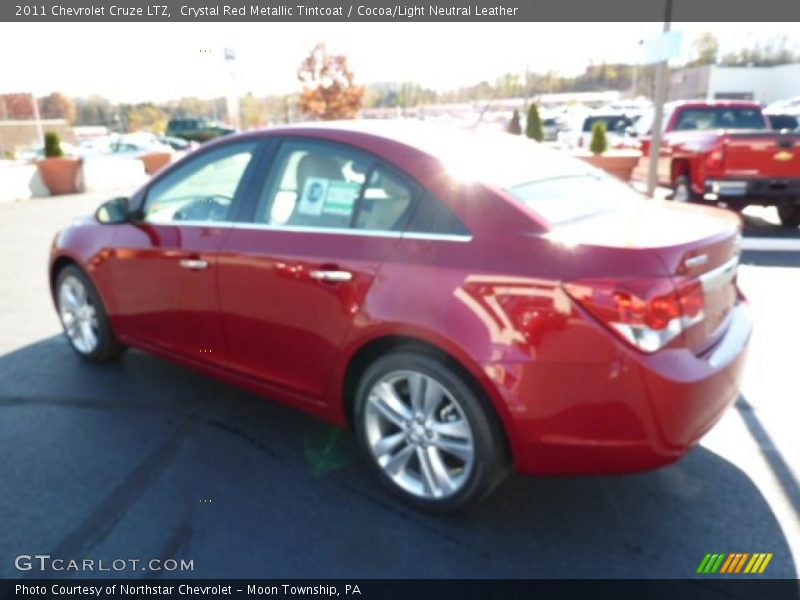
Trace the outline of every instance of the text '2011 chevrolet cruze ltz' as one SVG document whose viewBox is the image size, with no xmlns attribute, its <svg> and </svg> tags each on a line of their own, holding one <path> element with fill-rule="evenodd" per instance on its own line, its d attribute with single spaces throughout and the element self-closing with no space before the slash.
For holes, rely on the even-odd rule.
<svg viewBox="0 0 800 600">
<path fill-rule="evenodd" d="M 161 172 L 131 197 L 108 200 L 94 215 L 59 232 L 51 249 L 50 278 L 54 299 L 69 343 L 81 357 L 94 362 L 116 359 L 128 345 L 151 352 L 353 429 L 378 478 L 417 507 L 438 512 L 467 506 L 489 493 L 512 467 L 525 474 L 620 473 L 654 468 L 674 462 L 694 446 L 736 397 L 751 329 L 750 310 L 736 283 L 740 241 L 740 219 L 719 209 L 645 199 L 621 182 L 581 161 L 515 136 L 403 123 L 352 122 L 279 128 L 227 137 L 207 144 Z"/>
</svg>

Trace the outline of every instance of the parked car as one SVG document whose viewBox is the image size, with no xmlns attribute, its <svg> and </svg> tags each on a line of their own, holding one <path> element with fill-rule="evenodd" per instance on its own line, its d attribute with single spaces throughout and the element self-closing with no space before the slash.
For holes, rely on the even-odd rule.
<svg viewBox="0 0 800 600">
<path fill-rule="evenodd" d="M 201 143 L 221 136 L 228 135 L 235 132 L 234 128 L 228 126 L 206 118 L 177 118 L 169 120 L 165 134 L 167 137 L 175 137 L 187 140 Z"/>
<path fill-rule="evenodd" d="M 783 226 L 794 228 L 800 226 L 800 134 L 773 131 L 759 104 L 754 102 L 713 100 L 709 101 L 688 101 L 666 104 L 663 139 L 658 164 L 658 184 L 673 188 L 673 198 L 678 201 L 723 202 L 733 209 L 740 210 L 750 204 L 776 206 Z M 642 120 L 636 125 L 641 134 L 643 156 L 633 177 L 646 178 L 652 118 Z"/>
<path fill-rule="evenodd" d="M 165 152 L 169 153 L 173 150 L 169 145 L 162 143 L 156 135 L 148 133 L 140 132 L 120 135 L 112 141 L 109 147 L 109 154 L 119 156 L 121 155 L 135 157 L 154 152 Z"/>
<path fill-rule="evenodd" d="M 542 141 L 555 141 L 558 139 L 559 127 L 558 119 L 554 117 L 546 117 L 542 119 L 542 129 L 544 136 Z"/>
<path fill-rule="evenodd" d="M 197 147 L 197 142 L 192 142 L 182 138 L 166 136 L 158 136 L 158 141 L 163 144 L 167 145 L 177 151 L 190 151 Z"/>
<path fill-rule="evenodd" d="M 628 186 L 581 161 L 520 137 L 402 122 L 364 121 L 279 128 L 232 136 L 207 144 L 161 172 L 129 198 L 110 199 L 92 216 L 61 231 L 53 241 L 49 273 L 54 301 L 70 345 L 82 358 L 96 363 L 118 358 L 127 345 L 140 348 L 353 429 L 373 470 L 386 485 L 416 506 L 437 512 L 462 507 L 489 494 L 511 465 L 523 474 L 635 472 L 672 463 L 693 447 L 736 398 L 751 330 L 748 306 L 736 285 L 740 232 L 738 216 L 719 209 L 645 200 Z"/>
<path fill-rule="evenodd" d="M 609 147 L 623 147 L 636 143 L 631 138 L 629 133 L 634 123 L 627 115 L 620 113 L 612 113 L 602 112 L 583 115 L 569 122 L 566 130 L 558 133 L 558 140 L 566 149 L 588 149 L 590 145 L 592 136 L 592 129 L 595 123 L 602 121 L 606 126 L 606 134 Z"/>
</svg>

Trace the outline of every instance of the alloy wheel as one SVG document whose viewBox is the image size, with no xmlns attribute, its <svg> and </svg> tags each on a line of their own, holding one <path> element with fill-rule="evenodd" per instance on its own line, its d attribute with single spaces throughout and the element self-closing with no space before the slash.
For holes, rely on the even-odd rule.
<svg viewBox="0 0 800 600">
<path fill-rule="evenodd" d="M 74 348 L 82 354 L 91 354 L 97 347 L 99 342 L 98 323 L 96 309 L 92 303 L 85 285 L 77 277 L 69 276 L 63 280 L 58 291 L 58 300 L 59 314 L 66 334 Z"/>
<path fill-rule="evenodd" d="M 395 371 L 380 378 L 370 389 L 364 413 L 366 436 L 373 458 L 384 474 L 403 490 L 417 497 L 427 499 L 441 499 L 453 496 L 466 484 L 473 467 L 476 452 L 472 429 L 459 401 L 439 382 L 426 374 L 415 371 Z"/>
</svg>

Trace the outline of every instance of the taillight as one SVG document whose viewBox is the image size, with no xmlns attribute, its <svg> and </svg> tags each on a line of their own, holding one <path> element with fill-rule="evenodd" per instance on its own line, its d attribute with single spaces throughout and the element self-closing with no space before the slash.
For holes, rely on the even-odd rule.
<svg viewBox="0 0 800 600">
<path fill-rule="evenodd" d="M 706 161 L 706 165 L 708 169 L 715 170 L 722 168 L 725 156 L 725 146 L 711 150 L 707 156 Z"/>
<path fill-rule="evenodd" d="M 704 318 L 704 293 L 701 283 L 694 279 L 683 279 L 674 284 L 669 278 L 616 280 L 605 279 L 585 280 L 564 284 L 566 292 L 585 309 L 623 339 L 641 351 L 652 353 L 664 347 L 688 328 Z"/>
</svg>

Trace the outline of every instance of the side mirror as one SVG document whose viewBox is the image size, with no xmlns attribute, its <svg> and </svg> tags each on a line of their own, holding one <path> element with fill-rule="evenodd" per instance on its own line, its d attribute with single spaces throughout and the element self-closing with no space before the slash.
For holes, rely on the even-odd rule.
<svg viewBox="0 0 800 600">
<path fill-rule="evenodd" d="M 102 224 L 120 224 L 129 221 L 129 202 L 127 197 L 118 197 L 107 201 L 100 206 L 95 213 L 95 217 L 98 222 Z"/>
<path fill-rule="evenodd" d="M 637 130 L 632 126 L 630 126 L 626 129 L 626 133 L 629 137 L 638 138 L 639 135 Z"/>
</svg>

